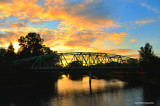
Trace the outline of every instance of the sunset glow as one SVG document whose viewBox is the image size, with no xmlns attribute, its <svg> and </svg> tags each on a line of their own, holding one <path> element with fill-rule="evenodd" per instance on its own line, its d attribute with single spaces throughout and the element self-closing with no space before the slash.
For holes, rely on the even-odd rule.
<svg viewBox="0 0 160 106">
<path fill-rule="evenodd" d="M 152 0 L 0 0 L 0 47 L 6 47 L 12 42 L 16 52 L 17 52 L 20 47 L 18 44 L 18 40 L 20 36 L 24 36 L 30 32 L 35 32 L 40 34 L 44 40 L 44 44 L 52 49 L 52 50 L 60 52 L 101 52 L 114 54 L 118 54 L 133 57 L 138 57 L 138 51 L 141 46 L 148 42 L 153 46 L 154 51 L 156 55 L 160 55 L 159 51 L 160 39 L 160 6 L 160 1 L 156 0 L 150 1 Z"/>
</svg>

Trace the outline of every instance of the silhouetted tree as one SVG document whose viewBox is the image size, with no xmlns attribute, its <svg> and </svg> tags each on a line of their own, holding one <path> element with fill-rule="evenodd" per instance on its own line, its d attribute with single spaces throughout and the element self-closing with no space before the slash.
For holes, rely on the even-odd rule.
<svg viewBox="0 0 160 106">
<path fill-rule="evenodd" d="M 5 57 L 7 49 L 6 51 L 6 49 L 1 47 L 0 50 L 0 65 L 4 65 L 5 61 Z"/>
<path fill-rule="evenodd" d="M 69 63 L 67 67 L 82 67 L 83 65 L 82 61 L 74 61 L 70 63 Z"/>
<path fill-rule="evenodd" d="M 139 51 L 140 55 L 140 59 L 145 62 L 150 62 L 152 58 L 153 60 L 154 55 L 155 57 L 154 52 L 154 50 L 153 52 L 152 47 L 148 42 L 147 44 L 146 42 L 145 47 L 141 47 Z"/>
<path fill-rule="evenodd" d="M 18 58 L 26 58 L 31 56 L 31 53 L 28 48 L 20 48 L 18 51 L 17 56 L 18 54 Z"/>
<path fill-rule="evenodd" d="M 7 60 L 8 64 L 12 63 L 12 61 L 14 61 L 16 57 L 16 55 L 14 51 L 14 48 L 11 42 L 10 45 L 9 45 L 5 55 L 5 59 Z"/>
<path fill-rule="evenodd" d="M 19 45 L 21 46 L 19 51 L 19 55 L 22 57 L 28 57 L 32 56 L 41 55 L 43 54 L 43 49 L 42 51 L 43 46 L 43 44 L 42 46 L 44 40 L 41 38 L 39 34 L 33 33 L 28 33 L 25 37 L 23 36 L 20 37 L 20 39 L 18 39 Z"/>
<path fill-rule="evenodd" d="M 47 54 L 52 54 L 56 52 L 53 51 L 48 47 L 43 46 L 45 47 L 41 48 L 43 49 L 43 53 L 44 55 Z"/>
<path fill-rule="evenodd" d="M 10 53 L 14 53 L 14 48 L 11 42 L 10 45 L 8 47 L 7 52 Z"/>
<path fill-rule="evenodd" d="M 151 72 L 150 70 L 154 70 L 154 67 L 158 64 L 159 58 L 155 55 L 153 49 L 152 51 L 152 46 L 148 43 L 146 43 L 144 47 L 141 47 L 139 51 L 140 55 L 140 66 L 144 68 L 145 68 L 146 71 L 150 71 Z"/>
<path fill-rule="evenodd" d="M 46 58 L 44 58 L 45 62 L 43 61 L 44 62 L 43 66 L 45 64 L 51 66 L 56 66 L 56 65 L 59 61 L 59 57 L 56 52 L 52 51 L 48 46 L 47 48 L 44 44 L 43 46 L 43 41 L 44 41 L 39 34 L 33 33 L 29 33 L 25 36 L 21 36 L 18 40 L 20 46 L 21 46 L 19 50 L 18 51 L 18 58 L 26 58 L 36 56 L 43 55 L 47 55 L 47 56 L 43 56 Z M 31 61 L 26 64 L 28 65 L 24 64 L 28 67 L 32 64 L 35 62 L 34 61 Z M 50 54 L 52 55 L 48 55 L 46 54 Z"/>
<path fill-rule="evenodd" d="M 133 67 L 131 66 L 135 67 L 133 66 L 137 67 L 138 65 L 138 60 L 133 58 L 131 58 L 127 60 L 127 64 L 128 62 L 129 66 Z"/>
</svg>

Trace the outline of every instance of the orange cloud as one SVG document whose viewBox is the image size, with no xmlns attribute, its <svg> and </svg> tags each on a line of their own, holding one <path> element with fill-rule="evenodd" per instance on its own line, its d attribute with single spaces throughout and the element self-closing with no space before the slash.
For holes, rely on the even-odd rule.
<svg viewBox="0 0 160 106">
<path fill-rule="evenodd" d="M 130 52 L 137 51 L 134 49 L 111 49 L 106 51 L 109 53 L 114 54 L 121 54 Z"/>
<path fill-rule="evenodd" d="M 92 52 L 96 51 L 103 52 L 103 51 L 108 52 L 101 48 L 105 43 L 105 41 L 110 42 L 117 44 L 117 42 L 122 42 L 126 39 L 124 39 L 127 35 L 128 34 L 124 32 L 118 33 L 114 33 L 96 32 L 90 31 L 92 32 L 85 31 L 75 32 L 75 30 L 64 31 L 62 30 L 56 30 L 44 28 L 36 28 L 26 27 L 27 26 L 14 30 L 16 29 L 1 29 L 0 32 L 5 32 L 5 34 L 1 34 L 0 37 L 1 43 L 0 41 L 1 46 L 3 46 L 10 43 L 11 42 L 17 42 L 20 36 L 24 36 L 29 32 L 35 32 L 40 34 L 44 40 L 44 44 L 54 50 L 64 52 L 75 51 Z M 122 53 L 120 51 L 116 53 Z M 109 51 L 112 53 L 114 52 Z"/>
<path fill-rule="evenodd" d="M 136 40 L 135 39 L 131 39 L 130 42 L 135 42 Z"/>
<path fill-rule="evenodd" d="M 135 23 L 141 26 L 141 25 L 145 24 L 156 21 L 154 20 L 143 20 L 141 21 L 136 21 Z"/>
<path fill-rule="evenodd" d="M 34 32 L 39 33 L 43 37 L 45 45 L 50 47 L 54 50 L 63 51 L 102 51 L 109 52 L 113 53 L 113 51 L 104 51 L 106 50 L 99 47 L 101 47 L 107 42 L 113 43 L 115 44 L 119 44 L 125 41 L 125 36 L 126 38 L 128 34 L 124 32 L 119 32 L 121 33 L 114 32 L 108 33 L 104 30 L 110 30 L 107 28 L 117 28 L 121 27 L 120 23 L 118 23 L 114 22 L 114 20 L 110 18 L 109 10 L 105 10 L 109 13 L 101 13 L 101 8 L 93 8 L 96 7 L 96 6 L 97 1 L 98 3 L 102 0 L 90 0 L 82 1 L 78 3 L 71 3 L 75 5 L 73 5 L 67 4 L 65 0 L 46 0 L 45 6 L 41 6 L 37 4 L 37 0 L 14 0 L 10 3 L 11 2 L 4 3 L 0 3 L 1 17 L 2 18 L 10 17 L 11 16 L 18 17 L 20 20 L 25 19 L 29 20 L 30 22 L 37 23 L 43 21 L 48 21 L 59 20 L 60 24 L 57 26 L 57 30 L 44 28 L 34 28 L 27 26 L 26 26 L 24 22 L 15 22 L 10 24 L 9 26 L 13 28 L 4 28 L 0 29 L 0 32 L 7 34 L 2 36 L 0 34 L 0 40 L 1 40 L 0 44 L 4 45 L 11 42 L 11 41 L 16 42 L 20 36 L 24 36 L 29 32 Z M 117 53 L 122 53 L 122 50 L 118 51 L 117 49 Z M 125 51 L 123 52 L 127 52 L 129 51 Z M 95 11 L 93 10 L 98 9 Z"/>
<path fill-rule="evenodd" d="M 38 15 L 39 17 L 43 14 L 42 13 L 44 10 L 42 7 L 36 4 L 37 1 L 35 0 L 30 1 L 32 0 L 14 0 L 10 3 L 0 3 L 1 17 L 2 18 L 8 17 L 11 16 L 18 17 L 20 19 L 25 19 L 31 16 L 33 17 L 37 17 Z"/>
<path fill-rule="evenodd" d="M 101 30 L 104 28 L 122 27 L 121 26 L 119 23 L 114 23 L 112 19 L 107 17 L 110 17 L 108 16 L 101 16 L 105 13 L 102 13 L 102 15 L 99 15 L 99 13 L 92 13 L 90 12 L 86 13 L 86 11 L 94 11 L 95 8 L 93 8 L 95 6 L 89 7 L 93 1 L 94 0 L 89 0 L 84 3 L 84 2 L 77 4 L 73 5 L 67 4 L 62 0 L 47 0 L 46 6 L 48 7 L 44 8 L 44 7 L 38 5 L 37 2 L 38 1 L 22 0 L 13 0 L 13 3 L 1 3 L 0 7 L 1 13 L 1 18 L 12 16 L 18 17 L 20 19 L 26 19 L 26 18 L 33 22 L 37 22 L 50 20 L 61 20 L 61 24 L 59 26 L 60 29 L 63 29 L 65 27 L 72 27 L 77 29 L 78 30 Z M 95 2 L 93 5 L 97 6 L 96 5 Z M 91 10 L 88 9 L 90 9 L 91 7 Z"/>
<path fill-rule="evenodd" d="M 26 26 L 25 25 L 25 23 L 23 22 L 18 22 L 16 23 L 15 21 L 13 24 L 12 22 L 9 26 L 13 28 L 18 28 Z"/>
<path fill-rule="evenodd" d="M 127 57 L 135 58 L 139 58 L 139 54 L 131 54 L 126 56 L 129 56 Z"/>
<path fill-rule="evenodd" d="M 60 4 L 64 4 L 64 0 L 46 0 L 47 4 L 46 2 L 45 5 L 55 5 L 59 3 Z"/>
<path fill-rule="evenodd" d="M 113 43 L 118 44 L 119 44 L 125 41 L 125 38 L 128 34 L 125 32 L 117 33 L 113 32 L 115 33 L 108 33 L 108 39 L 112 41 Z"/>
<path fill-rule="evenodd" d="M 85 47 L 95 47 L 95 46 L 99 47 L 97 46 L 101 47 L 101 45 L 103 45 L 105 41 L 109 41 L 116 44 L 122 43 L 125 39 L 124 38 L 126 37 L 127 33 L 123 32 L 119 33 L 108 33 L 102 32 L 104 33 L 100 32 L 102 33 L 96 32 L 91 32 L 81 31 L 83 32 L 76 33 L 68 36 L 69 39 L 66 39 L 64 42 L 66 43 L 64 44 L 65 46 L 74 47 L 78 46 Z"/>
</svg>

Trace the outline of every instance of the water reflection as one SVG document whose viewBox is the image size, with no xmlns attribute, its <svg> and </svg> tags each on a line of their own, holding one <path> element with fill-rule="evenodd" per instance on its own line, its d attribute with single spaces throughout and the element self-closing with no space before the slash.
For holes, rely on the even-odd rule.
<svg viewBox="0 0 160 106">
<path fill-rule="evenodd" d="M 92 79 L 91 84 L 89 84 L 89 77 L 87 76 L 85 76 L 81 79 L 83 80 L 71 80 L 69 75 L 62 75 L 62 79 L 58 80 L 56 84 L 57 88 L 57 93 L 60 95 L 66 95 L 70 94 L 69 95 L 73 94 L 76 95 L 82 94 L 86 93 L 84 94 L 89 94 L 91 90 L 92 92 L 93 93 L 98 92 L 102 92 L 108 90 L 119 89 L 124 87 L 126 83 L 119 80 L 115 80 L 117 79 L 107 81 L 102 79 Z"/>
<path fill-rule="evenodd" d="M 4 88 L 0 88 L 0 106 L 135 106 L 135 104 L 135 102 L 154 102 L 156 106 L 160 105 L 159 104 L 160 94 L 158 86 L 157 88 L 153 86 L 135 86 L 131 87 L 130 85 L 129 88 L 127 83 L 117 79 L 103 80 L 105 79 L 92 79 L 91 84 L 89 84 L 89 77 L 87 76 L 75 76 L 78 78 L 75 78 L 71 75 L 62 75 L 60 79 L 54 80 L 56 79 L 49 79 L 48 81 L 38 80 L 38 82 L 37 83 L 33 83 L 26 86 L 20 87 Z M 136 105 L 137 106 L 145 106 L 144 105 L 140 105 Z"/>
</svg>

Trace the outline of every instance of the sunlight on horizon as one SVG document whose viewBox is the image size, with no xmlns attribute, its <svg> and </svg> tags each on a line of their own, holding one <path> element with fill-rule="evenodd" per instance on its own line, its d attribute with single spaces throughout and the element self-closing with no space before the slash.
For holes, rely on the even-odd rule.
<svg viewBox="0 0 160 106">
<path fill-rule="evenodd" d="M 13 42 L 13 45 L 15 49 L 15 52 L 19 52 L 18 51 L 20 47 L 19 43 L 17 42 Z"/>
</svg>

